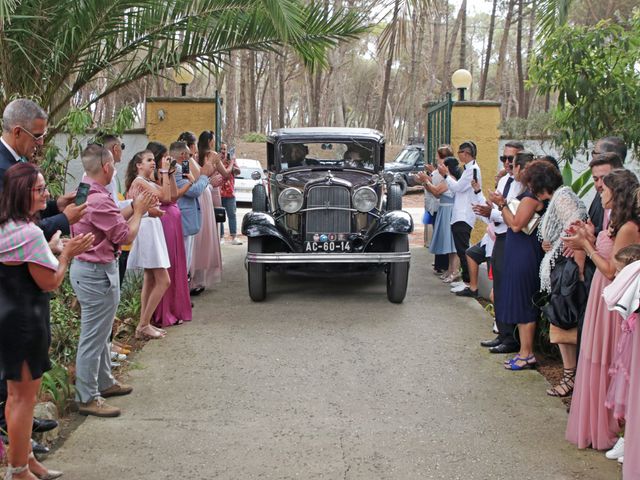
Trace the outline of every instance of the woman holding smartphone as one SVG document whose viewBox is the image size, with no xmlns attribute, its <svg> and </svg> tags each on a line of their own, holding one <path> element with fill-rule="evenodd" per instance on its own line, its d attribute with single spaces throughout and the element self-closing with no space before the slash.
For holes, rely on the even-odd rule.
<svg viewBox="0 0 640 480">
<path fill-rule="evenodd" d="M 72 258 L 88 249 L 94 241 L 94 234 L 78 235 L 67 242 L 58 258 L 54 256 L 41 230 L 35 222 L 39 212 L 45 209 L 49 193 L 43 176 L 32 163 L 17 163 L 6 171 L 4 178 L 4 190 L 0 198 L 0 379 L 7 381 L 8 395 L 6 407 L 7 428 L 11 446 L 8 453 L 9 464 L 4 480 L 45 478 L 52 479 L 62 476 L 62 472 L 49 471 L 36 460 L 31 450 L 31 438 L 34 409 L 43 374 L 51 368 L 48 353 L 50 342 L 50 292 L 58 288 L 62 283 Z"/>
</svg>

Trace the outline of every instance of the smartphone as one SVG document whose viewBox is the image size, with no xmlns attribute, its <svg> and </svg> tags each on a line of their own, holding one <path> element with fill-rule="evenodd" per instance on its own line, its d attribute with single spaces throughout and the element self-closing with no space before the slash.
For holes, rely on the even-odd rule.
<svg viewBox="0 0 640 480">
<path fill-rule="evenodd" d="M 184 175 L 188 175 L 190 172 L 189 160 L 185 160 L 181 163 L 182 173 Z"/>
<path fill-rule="evenodd" d="M 231 154 L 229 153 L 228 152 L 226 157 L 227 161 L 231 161 Z"/>
<path fill-rule="evenodd" d="M 474 167 L 473 172 L 473 179 L 476 183 L 478 179 L 477 175 L 477 171 Z"/>
<path fill-rule="evenodd" d="M 89 184 L 82 182 L 81 182 L 78 187 L 76 192 L 75 203 L 77 205 L 81 205 L 85 203 L 86 203 L 88 197 L 90 186 Z"/>
</svg>

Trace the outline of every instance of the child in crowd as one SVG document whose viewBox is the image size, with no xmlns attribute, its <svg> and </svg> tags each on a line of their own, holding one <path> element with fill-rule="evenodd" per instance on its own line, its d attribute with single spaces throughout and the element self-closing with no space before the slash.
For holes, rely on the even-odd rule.
<svg viewBox="0 0 640 480">
<path fill-rule="evenodd" d="M 152 326 L 151 319 L 153 314 L 170 284 L 168 270 L 170 263 L 164 234 L 160 218 L 147 216 L 142 219 L 139 233 L 134 242 L 128 259 L 127 270 L 139 268 L 144 270 L 143 284 L 141 296 L 141 306 L 140 321 L 136 331 L 136 337 L 140 339 L 156 339 L 163 338 L 166 332 L 162 329 Z M 169 201 L 170 197 L 170 187 L 168 182 L 161 187 L 153 181 L 156 165 L 153 152 L 146 150 L 134 155 L 127 168 L 126 179 L 127 198 L 133 198 L 143 190 L 157 195 L 160 200 Z M 166 173 L 170 163 L 166 159 L 162 167 Z"/>
<path fill-rule="evenodd" d="M 621 325 L 621 332 L 614 355 L 614 359 L 609 372 L 611 382 L 607 394 L 605 406 L 613 411 L 614 418 L 622 423 L 625 421 L 628 402 L 632 351 L 632 339 L 638 318 L 640 291 L 640 244 L 633 244 L 622 249 L 615 255 L 614 260 L 618 274 L 611 285 L 604 289 L 603 295 L 609 309 L 618 311 L 623 318 Z M 622 463 L 624 451 L 624 440 L 621 436 L 615 446 L 606 453 L 607 458 L 616 459 Z"/>
</svg>

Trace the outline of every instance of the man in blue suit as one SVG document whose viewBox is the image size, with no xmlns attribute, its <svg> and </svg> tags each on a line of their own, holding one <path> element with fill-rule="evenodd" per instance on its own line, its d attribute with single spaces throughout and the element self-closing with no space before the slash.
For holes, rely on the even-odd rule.
<svg viewBox="0 0 640 480">
<path fill-rule="evenodd" d="M 194 160 L 190 160 L 190 152 L 186 143 L 182 142 L 175 142 L 170 145 L 170 155 L 172 159 L 176 160 L 177 164 L 176 180 L 179 198 L 177 202 L 182 214 L 183 235 L 185 244 L 185 249 L 187 260 L 187 270 L 189 270 L 192 256 L 194 236 L 199 232 L 202 224 L 202 215 L 199 200 L 209 183 L 209 178 L 213 173 L 213 166 L 209 163 L 205 163 L 202 167 L 198 167 Z M 197 180 L 191 171 L 188 173 L 183 172 L 181 166 L 184 161 L 190 161 L 192 169 L 199 168 L 200 172 Z"/>
<path fill-rule="evenodd" d="M 2 194 L 4 183 L 4 173 L 13 165 L 20 162 L 33 162 L 37 148 L 43 145 L 47 127 L 48 116 L 44 110 L 33 101 L 26 99 L 16 99 L 9 103 L 4 110 L 2 118 L 2 135 L 0 139 L 0 194 Z M 43 231 L 48 241 L 58 232 L 67 236 L 70 232 L 69 225 L 78 221 L 83 215 L 86 205 L 77 206 L 73 203 L 75 192 L 47 201 L 47 208 L 41 212 L 38 224 Z M 6 381 L 0 381 L 0 429 L 7 431 L 4 408 L 7 397 Z M 57 426 L 57 421 L 34 418 L 33 431 L 40 432 L 51 430 Z M 33 443 L 34 453 L 46 453 L 49 449 L 39 444 Z"/>
</svg>

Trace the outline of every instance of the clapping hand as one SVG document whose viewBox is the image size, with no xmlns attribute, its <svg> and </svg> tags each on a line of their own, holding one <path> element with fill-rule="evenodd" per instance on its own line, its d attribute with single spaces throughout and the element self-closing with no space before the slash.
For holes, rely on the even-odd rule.
<svg viewBox="0 0 640 480">
<path fill-rule="evenodd" d="M 415 178 L 420 184 L 424 184 L 428 182 L 431 183 L 431 179 L 430 176 L 423 172 L 419 172 L 415 174 Z"/>
<path fill-rule="evenodd" d="M 491 202 L 496 205 L 501 206 L 506 204 L 506 201 L 502 194 L 496 191 L 495 192 L 491 192 L 489 195 L 490 199 Z"/>
<path fill-rule="evenodd" d="M 61 233 L 63 233 L 59 230 L 57 230 L 48 243 L 51 250 L 55 255 L 61 254 L 64 248 L 64 244 L 61 238 Z"/>
<path fill-rule="evenodd" d="M 437 168 L 439 173 L 444 177 L 445 176 L 449 173 L 447 166 L 443 164 L 439 164 Z"/>
<path fill-rule="evenodd" d="M 159 218 L 163 216 L 164 215 L 164 211 L 163 211 L 159 208 L 156 206 L 152 206 L 148 211 L 148 215 L 151 217 L 155 218 Z"/>
<path fill-rule="evenodd" d="M 67 257 L 69 260 L 78 255 L 88 250 L 92 245 L 95 239 L 94 234 L 90 233 L 86 234 L 82 234 L 75 236 L 68 241 L 66 243 L 62 252 L 62 255 Z"/>
<path fill-rule="evenodd" d="M 425 170 L 430 173 L 433 173 L 436 169 L 436 167 L 434 165 L 430 164 L 426 164 L 425 166 Z"/>
<path fill-rule="evenodd" d="M 485 205 L 477 204 L 471 206 L 473 210 L 476 215 L 484 217 L 489 218 L 492 210 L 492 205 L 488 202 L 487 201 Z"/>
<path fill-rule="evenodd" d="M 148 212 L 151 208 L 156 206 L 158 201 L 157 196 L 148 191 L 144 191 L 137 195 L 132 203 L 132 207 L 135 213 L 142 215 Z"/>
</svg>

